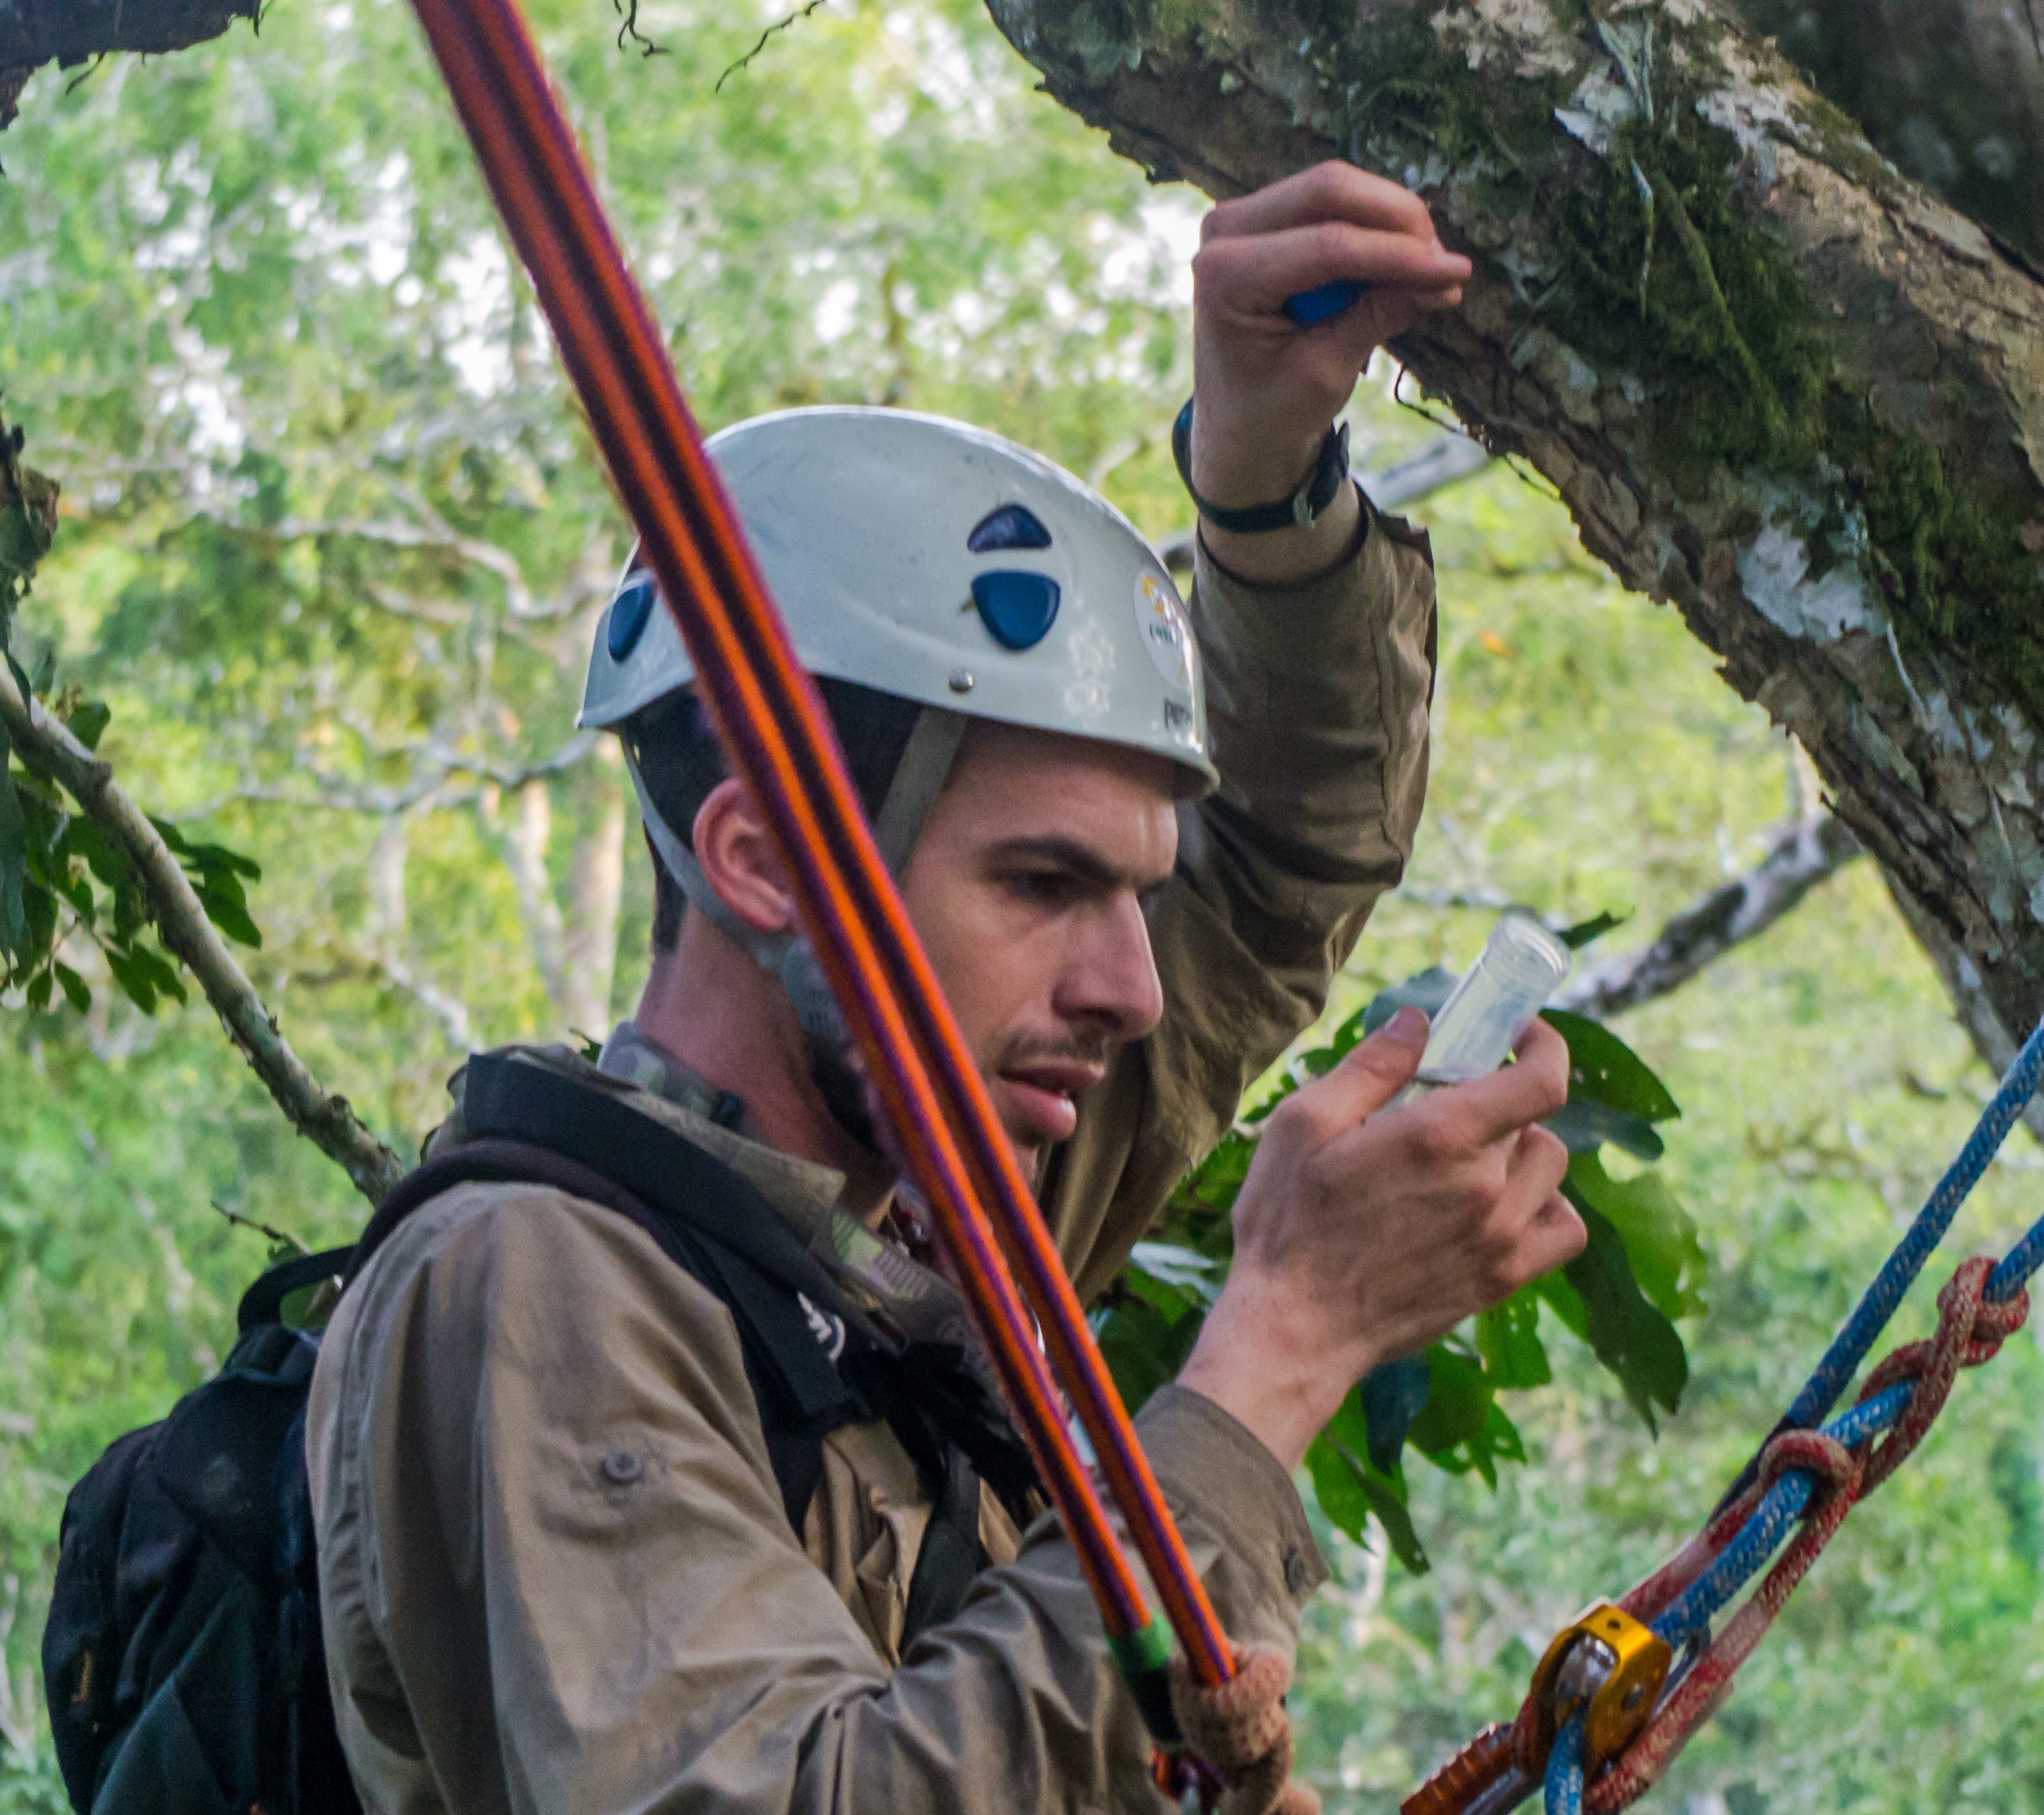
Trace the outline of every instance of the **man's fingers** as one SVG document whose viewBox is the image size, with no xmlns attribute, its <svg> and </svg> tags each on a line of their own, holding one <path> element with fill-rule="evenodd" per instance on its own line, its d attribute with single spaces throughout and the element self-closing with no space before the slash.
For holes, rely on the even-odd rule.
<svg viewBox="0 0 2044 1815">
<path fill-rule="evenodd" d="M 1358 226 L 1380 228 L 1428 240 L 1435 237 L 1431 216 L 1424 202 L 1401 186 L 1338 160 L 1330 160 L 1213 208 L 1202 222 L 1203 241 L 1254 235 L 1331 220 L 1347 221 Z"/>
<path fill-rule="evenodd" d="M 1429 1023 L 1423 1011 L 1403 1007 L 1382 1027 L 1354 1046 L 1333 1069 L 1281 1103 L 1272 1118 L 1311 1122 L 1323 1139 L 1352 1127 L 1384 1106 L 1413 1076 L 1425 1047 Z"/>
<path fill-rule="evenodd" d="M 1558 1191 L 1550 1191 L 1527 1226 L 1519 1249 L 1519 1285 L 1566 1264 L 1581 1254 L 1587 1243 L 1587 1230 L 1579 1214 Z"/>
<path fill-rule="evenodd" d="M 1429 240 L 1336 221 L 1323 221 L 1259 235 L 1253 240 L 1224 239 L 1207 244 L 1193 260 L 1196 293 L 1235 314 L 1275 317 L 1289 296 L 1342 279 L 1430 293 L 1452 288 L 1470 275 L 1470 262 Z"/>
<path fill-rule="evenodd" d="M 1517 1062 L 1481 1080 L 1451 1087 L 1452 1093 L 1439 1099 L 1443 1112 L 1454 1114 L 1473 1146 L 1482 1146 L 1504 1138 L 1558 1112 L 1567 1100 L 1568 1053 L 1561 1035 L 1546 1023 L 1536 1019 L 1518 1044 Z"/>
</svg>

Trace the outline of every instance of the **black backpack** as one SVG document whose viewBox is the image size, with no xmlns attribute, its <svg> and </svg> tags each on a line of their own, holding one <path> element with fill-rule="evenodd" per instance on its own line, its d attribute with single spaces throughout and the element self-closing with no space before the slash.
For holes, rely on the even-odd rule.
<svg viewBox="0 0 2044 1815">
<path fill-rule="evenodd" d="M 505 1054 L 471 1059 L 463 1103 L 468 1140 L 410 1174 L 378 1207 L 357 1244 L 273 1267 L 250 1287 L 238 1308 L 239 1337 L 217 1376 L 182 1399 L 165 1420 L 119 1438 L 69 1496 L 42 1659 L 56 1750 L 73 1807 L 83 1815 L 358 1815 L 359 1806 L 335 1730 L 321 1637 L 316 1556 L 304 1449 L 306 1402 L 319 1336 L 285 1321 L 285 1301 L 319 1281 L 354 1276 L 409 1212 L 460 1182 L 538 1182 L 603 1205 L 636 1223 L 732 1310 L 787 1515 L 799 1534 L 820 1472 L 824 1436 L 850 1421 L 884 1417 L 916 1463 L 934 1510 L 908 1594 L 908 1636 L 955 1613 L 982 1560 L 976 1531 L 981 1479 L 1022 1519 L 1034 1508 L 1035 1478 L 1024 1447 L 955 1345 L 891 1341 L 855 1304 L 757 1191 L 728 1167 L 597 1086 Z"/>
</svg>

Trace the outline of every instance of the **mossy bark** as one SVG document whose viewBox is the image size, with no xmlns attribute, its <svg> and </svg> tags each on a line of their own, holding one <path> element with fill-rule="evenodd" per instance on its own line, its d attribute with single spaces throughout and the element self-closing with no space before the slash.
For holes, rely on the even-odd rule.
<svg viewBox="0 0 2044 1815">
<path fill-rule="evenodd" d="M 1734 0 L 1740 15 L 1752 30 L 1772 36 L 1823 93 L 1858 122 L 1874 145 L 1906 175 L 2005 237 L 2033 259 L 2044 259 L 2044 0 Z"/>
<path fill-rule="evenodd" d="M 22 86 L 36 68 L 50 62 L 71 66 L 113 52 L 161 53 L 190 47 L 220 35 L 236 19 L 256 20 L 261 0 L 0 0 L 0 129 L 12 121 Z"/>
<path fill-rule="evenodd" d="M 994 18 L 1059 98 L 1159 178 L 1185 176 L 1217 198 L 1240 193 L 1324 157 L 1343 155 L 1421 192 L 1448 240 L 1477 261 L 1463 309 L 1401 342 L 1399 355 L 1493 447 L 1520 454 L 1559 488 L 1590 547 L 1628 584 L 1677 608 L 1735 686 L 1804 742 L 1847 823 L 1922 916 L 1965 956 L 2007 1028 L 2027 1030 L 2044 1005 L 2044 282 L 1969 220 L 1896 174 L 1847 118 L 1713 0 L 988 0 Z"/>
</svg>

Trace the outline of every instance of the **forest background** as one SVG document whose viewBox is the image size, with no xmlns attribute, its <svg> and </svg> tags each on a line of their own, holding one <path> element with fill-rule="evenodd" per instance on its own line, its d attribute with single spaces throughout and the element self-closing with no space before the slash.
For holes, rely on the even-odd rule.
<svg viewBox="0 0 2044 1815">
<path fill-rule="evenodd" d="M 626 535 L 404 6 L 282 0 L 262 24 L 171 58 L 35 76 L 0 150 L 0 386 L 33 463 L 63 482 L 59 535 L 15 628 L 16 653 L 112 707 L 101 748 L 148 809 L 257 858 L 252 973 L 307 1061 L 404 1153 L 439 1119 L 445 1076 L 471 1046 L 605 1030 L 644 976 L 648 878 L 619 767 L 571 724 L 582 663 Z M 1092 479 L 1159 539 L 1185 524 L 1165 432 L 1189 378 L 1186 273 L 1200 198 L 1143 179 L 1049 100 L 970 0 L 816 7 L 734 70 L 768 22 L 674 3 L 640 6 L 636 36 L 585 0 L 546 0 L 535 22 L 705 424 L 793 402 L 877 401 L 962 415 L 1031 443 Z M 1512 1401 L 1531 1458 L 1498 1481 L 1410 1468 L 1427 1575 L 1328 1532 L 1338 1580 L 1312 1613 L 1297 1708 L 1305 1767 L 1333 1809 L 1387 1808 L 1454 1741 L 1511 1709 L 1545 1637 L 1586 1599 L 1631 1581 L 1696 1525 L 1961 1138 L 1990 1083 L 1869 864 L 1850 865 L 1773 930 L 1621 1025 L 1683 1107 L 1660 1170 L 1694 1216 L 1706 1265 L 1683 1405 L 1651 1435 L 1604 1372 L 1551 1330 L 1556 1379 Z M 63 1493 L 106 1442 L 207 1376 L 231 1339 L 233 1302 L 270 1245 L 232 1212 L 315 1244 L 348 1237 L 362 1208 L 344 1175 L 285 1125 L 203 1005 L 138 1011 L 77 936 L 65 948 L 94 995 L 86 1016 L 0 1006 L 0 1815 L 62 1808 L 33 1667 Z M 1431 803 L 1405 887 L 1381 908 L 1331 1014 L 1433 962 L 1466 963 L 1499 903 L 1523 901 L 1559 922 L 1627 911 L 1616 950 L 1754 860 L 1812 802 L 1804 767 L 1672 616 L 1619 589 L 1539 485 L 1497 465 L 1419 505 L 1440 559 L 1443 629 Z M 2041 1357 L 2024 1341 L 1961 1388 L 1913 1464 L 1852 1521 L 1720 1715 L 1645 1806 L 1686 1814 L 2044 1809 Z M 1358 466 L 1381 470 L 1438 435 L 1386 362 L 1351 409 Z M 1994 1246 L 2034 1214 L 2044 1161 L 2020 1134 L 1967 1211 L 1953 1248 Z"/>
</svg>

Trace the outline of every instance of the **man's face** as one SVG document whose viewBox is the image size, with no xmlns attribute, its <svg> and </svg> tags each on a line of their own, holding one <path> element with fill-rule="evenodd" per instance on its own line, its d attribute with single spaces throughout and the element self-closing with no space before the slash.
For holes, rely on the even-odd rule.
<svg viewBox="0 0 2044 1815">
<path fill-rule="evenodd" d="M 1147 1034 L 1161 1018 L 1162 1002 L 1144 917 L 1144 897 L 1170 877 L 1178 844 L 1170 766 L 1162 758 L 1106 744 L 976 720 L 969 730 L 902 882 L 905 902 L 1025 1173 L 1032 1172 L 1047 1146 L 1069 1138 L 1077 1123 L 1076 1097 L 1100 1081 L 1113 1049 Z"/>
</svg>

